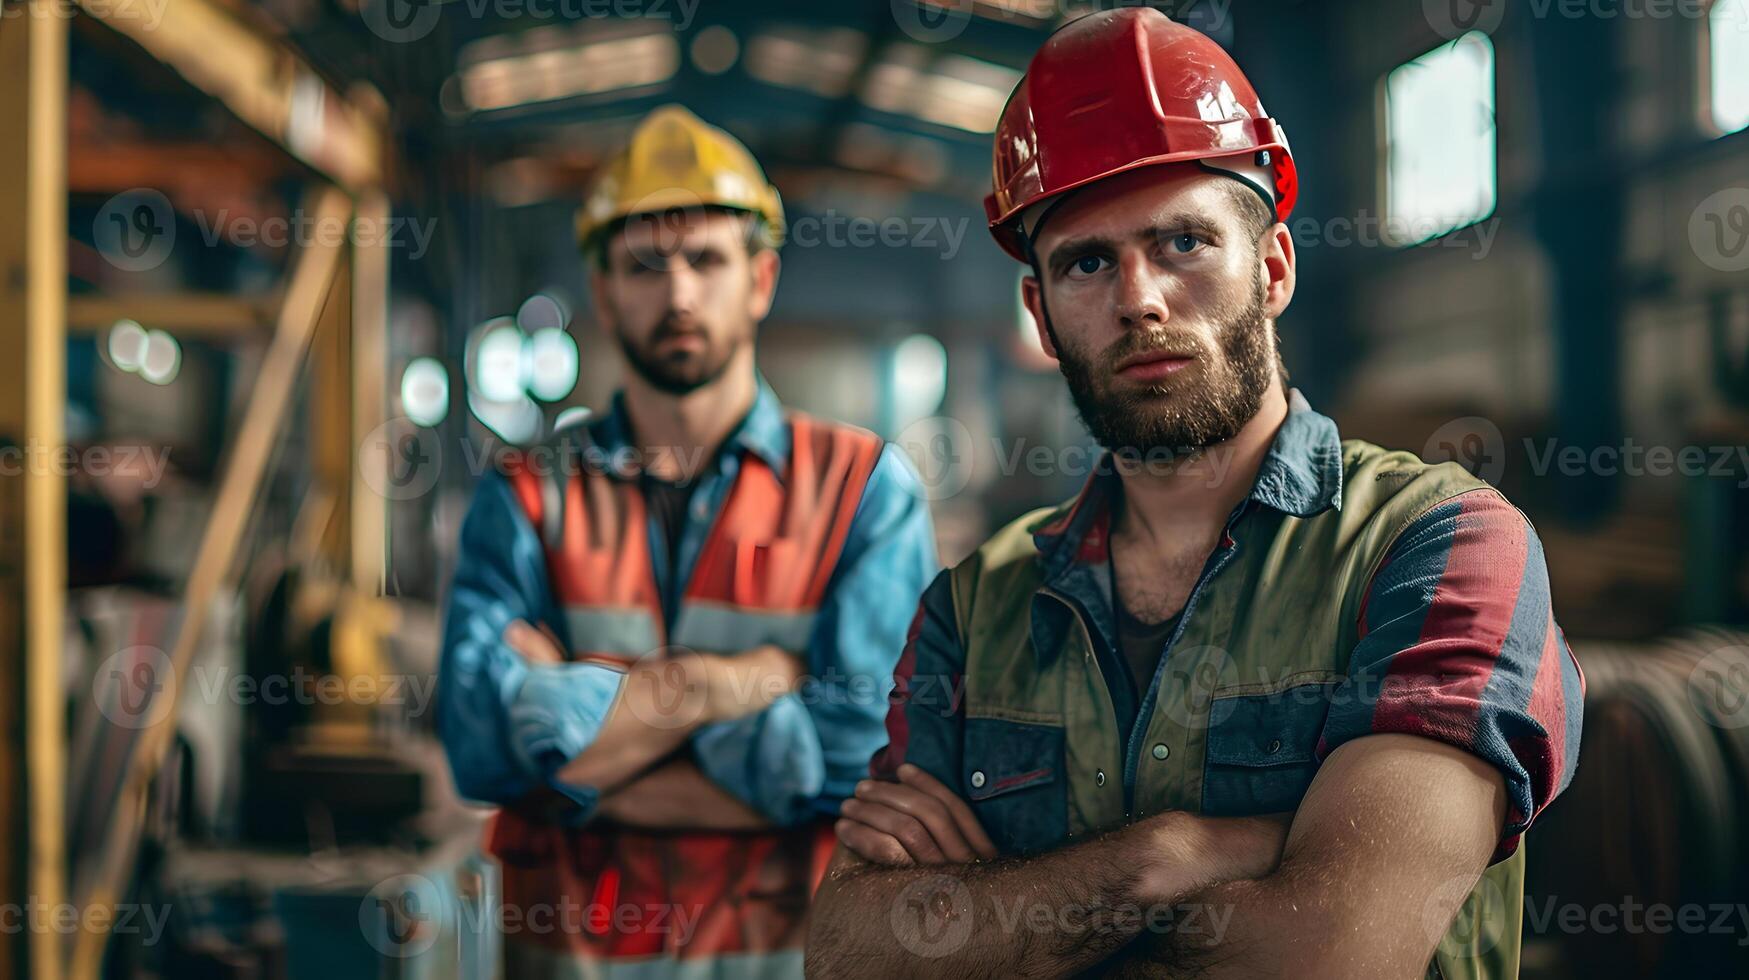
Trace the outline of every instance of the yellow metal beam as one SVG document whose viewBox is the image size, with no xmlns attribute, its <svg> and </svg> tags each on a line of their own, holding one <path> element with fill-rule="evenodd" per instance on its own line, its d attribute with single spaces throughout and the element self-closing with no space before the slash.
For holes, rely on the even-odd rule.
<svg viewBox="0 0 1749 980">
<path fill-rule="evenodd" d="M 119 4 L 109 0 L 79 0 L 82 11 L 136 42 L 199 89 L 220 100 L 239 118 L 345 188 L 355 192 L 380 184 L 382 173 L 381 125 L 374 113 L 348 100 L 323 81 L 307 62 L 286 45 L 246 22 L 214 0 L 162 0 L 157 4 Z"/>
<path fill-rule="evenodd" d="M 387 352 L 389 273 L 389 247 L 381 236 L 360 236 L 352 257 L 353 286 L 352 415 L 349 464 L 354 477 L 351 494 L 352 586 L 366 595 L 382 595 L 386 589 L 387 507 L 385 499 L 373 488 L 386 486 L 386 459 L 382 453 L 360 451 L 386 419 Z M 358 201 L 357 220 L 367 227 L 388 228 L 389 200 L 381 192 L 364 194 Z M 368 466 L 379 472 L 365 472 Z"/>
<path fill-rule="evenodd" d="M 317 535 L 317 556 L 344 582 L 351 555 L 350 537 L 352 453 L 352 307 L 349 257 L 343 257 L 312 344 L 307 434 L 309 439 L 312 491 L 330 499 L 329 515 Z"/>
<path fill-rule="evenodd" d="M 164 329 L 183 339 L 227 340 L 265 338 L 274 321 L 277 301 L 256 301 L 227 294 L 185 293 L 134 295 L 88 295 L 69 298 L 67 306 L 68 331 L 76 335 L 103 334 L 119 320 L 131 319 L 148 328 Z"/>
<path fill-rule="evenodd" d="M 6 353 L 0 365 L 0 441 L 19 446 L 64 444 L 65 377 L 67 21 L 53 0 L 10 0 L 0 18 L 0 128 L 10 136 L 0 141 L 0 222 L 0 333 Z M 62 692 L 66 541 L 65 480 L 55 469 L 11 466 L 0 474 L 0 823 L 5 829 L 5 846 L 0 851 L 0 901 L 16 908 L 60 908 L 65 901 L 64 783 L 66 762 Z M 0 980 L 58 980 L 64 974 L 59 936 L 45 923 L 0 930 Z"/>
<path fill-rule="evenodd" d="M 171 709 L 143 731 L 126 771 L 94 879 L 80 906 L 96 912 L 87 921 L 108 921 L 101 913 L 112 908 L 124 892 L 134 866 L 138 832 L 148 788 L 159 771 L 176 725 L 174 682 L 186 676 L 208 611 L 222 583 L 229 577 L 283 420 L 286 416 L 315 331 L 330 297 L 343 259 L 343 245 L 319 237 L 296 260 L 277 327 L 252 389 L 249 403 L 229 450 L 219 489 L 195 556 L 170 654 L 172 689 L 158 695 L 171 698 Z M 76 939 L 73 963 L 75 977 L 95 978 L 101 965 L 105 933 L 86 929 Z M 338 191 L 318 191 L 313 212 L 321 228 L 346 222 L 351 205 Z"/>
</svg>

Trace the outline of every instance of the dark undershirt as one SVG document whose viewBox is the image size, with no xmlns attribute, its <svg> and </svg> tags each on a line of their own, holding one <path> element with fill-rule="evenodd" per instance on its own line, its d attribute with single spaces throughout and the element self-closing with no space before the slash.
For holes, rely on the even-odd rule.
<svg viewBox="0 0 1749 980">
<path fill-rule="evenodd" d="M 687 510 L 697 481 L 690 481 L 685 484 L 673 484 L 645 474 L 639 480 L 647 508 L 661 529 L 667 550 L 668 567 L 674 570 L 678 557 L 678 548 L 685 525 Z"/>
<path fill-rule="evenodd" d="M 1134 618 L 1118 599 L 1114 604 L 1117 622 L 1119 650 L 1129 669 L 1134 684 L 1138 703 L 1144 697 L 1155 673 L 1162 652 L 1183 611 L 1161 623 L 1150 625 Z"/>
</svg>

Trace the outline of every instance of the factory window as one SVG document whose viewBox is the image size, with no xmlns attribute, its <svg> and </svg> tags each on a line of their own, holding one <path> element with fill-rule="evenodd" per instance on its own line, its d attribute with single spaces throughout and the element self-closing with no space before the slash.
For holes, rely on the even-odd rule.
<svg viewBox="0 0 1749 980">
<path fill-rule="evenodd" d="M 1709 67 L 1711 122 L 1720 134 L 1729 134 L 1749 128 L 1749 0 L 1716 0 L 1710 12 L 1708 27 L 1709 50 L 1706 61 Z"/>
<path fill-rule="evenodd" d="M 1393 244 L 1409 245 L 1435 238 L 1489 217 L 1496 202 L 1495 62 L 1493 44 L 1485 33 L 1473 32 L 1395 68 L 1383 82 L 1383 106 L 1385 141 L 1385 234 Z"/>
</svg>

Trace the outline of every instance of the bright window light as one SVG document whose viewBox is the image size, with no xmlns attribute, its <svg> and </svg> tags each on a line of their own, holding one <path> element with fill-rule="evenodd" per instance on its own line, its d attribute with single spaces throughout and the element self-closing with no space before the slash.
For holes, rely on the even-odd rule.
<svg viewBox="0 0 1749 980">
<path fill-rule="evenodd" d="M 1435 238 L 1479 221 L 1493 213 L 1496 201 L 1495 61 L 1493 44 L 1485 33 L 1472 32 L 1394 69 L 1385 79 L 1386 183 L 1386 235 L 1394 244 L 1409 245 Z"/>
<path fill-rule="evenodd" d="M 895 411 L 900 429 L 916 420 L 935 414 L 941 406 L 946 393 L 947 373 L 947 352 L 941 343 L 933 337 L 919 334 L 908 337 L 895 347 L 892 364 Z"/>
<path fill-rule="evenodd" d="M 1711 80 L 1710 101 L 1712 121 L 1722 135 L 1749 129 L 1749 0 L 1716 0 L 1710 14 L 1709 24 Z"/>
</svg>

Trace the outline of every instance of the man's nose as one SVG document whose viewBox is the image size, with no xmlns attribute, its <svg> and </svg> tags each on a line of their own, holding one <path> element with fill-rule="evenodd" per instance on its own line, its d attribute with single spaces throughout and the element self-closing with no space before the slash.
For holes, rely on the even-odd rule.
<svg viewBox="0 0 1749 980">
<path fill-rule="evenodd" d="M 667 281 L 670 307 L 674 312 L 690 313 L 695 311 L 700 291 L 700 282 L 697 274 L 682 254 L 677 253 L 670 258 L 667 265 Z"/>
<path fill-rule="evenodd" d="M 1123 327 L 1130 329 L 1141 327 L 1154 327 L 1164 324 L 1170 315 L 1157 273 L 1141 254 L 1132 254 L 1120 257 L 1117 280 L 1118 286 L 1115 311 Z"/>
</svg>

